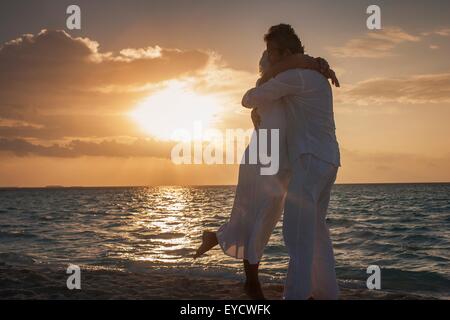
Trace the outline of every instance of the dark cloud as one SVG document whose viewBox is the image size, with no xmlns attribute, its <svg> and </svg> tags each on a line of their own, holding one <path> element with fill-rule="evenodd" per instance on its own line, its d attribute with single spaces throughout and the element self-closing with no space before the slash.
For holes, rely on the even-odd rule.
<svg viewBox="0 0 450 320">
<path fill-rule="evenodd" d="M 139 137 L 144 138 L 145 134 L 133 121 L 130 117 L 122 114 L 71 114 L 53 115 L 35 115 L 33 118 L 36 124 L 4 125 L 0 125 L 0 137 L 11 138 L 34 138 L 44 140 L 52 140 L 77 137 L 80 138 L 95 138 L 121 136 Z"/>
<path fill-rule="evenodd" d="M 48 146 L 31 143 L 23 139 L 10 139 L 0 138 L 0 151 L 14 154 L 21 157 L 34 155 L 39 156 L 52 157 L 71 158 L 85 156 L 127 157 L 153 157 L 170 159 L 170 153 L 173 146 L 173 142 L 163 142 L 155 140 L 139 139 L 131 143 L 121 143 L 114 140 L 106 140 L 99 142 L 93 142 L 77 140 L 73 140 L 66 144 L 55 144 Z"/>
<path fill-rule="evenodd" d="M 44 30 L 35 35 L 27 34 L 0 46 L 0 138 L 20 140 L 3 140 L 3 144 L 51 155 L 70 154 L 71 150 L 61 146 L 53 147 L 30 146 L 19 139 L 27 138 L 49 140 L 129 136 L 137 138 L 142 137 L 142 133 L 126 114 L 137 102 L 159 88 L 164 81 L 199 72 L 205 68 L 210 61 L 210 54 L 197 50 L 166 49 L 158 46 L 142 48 L 125 48 L 118 53 L 101 52 L 99 43 L 87 38 L 72 37 L 64 31 Z M 20 125 L 3 125 L 2 120 L 21 121 Z M 124 148 L 138 154 L 134 149 Z M 100 148 L 105 145 L 96 145 Z"/>
<path fill-rule="evenodd" d="M 426 103 L 450 103 L 450 73 L 445 73 L 441 74 L 433 74 L 394 78 L 383 78 L 371 79 L 360 82 L 346 90 L 337 94 L 339 102 L 348 102 L 361 104 L 393 102 L 413 104 Z"/>
<path fill-rule="evenodd" d="M 170 79 L 189 72 L 195 71 L 205 66 L 209 58 L 207 53 L 195 50 L 185 51 L 174 49 L 163 49 L 159 47 L 139 49 L 124 49 L 118 54 L 100 52 L 98 43 L 87 38 L 74 38 L 63 31 L 49 31 L 45 30 L 36 35 L 25 35 L 15 40 L 5 43 L 0 49 L 0 83 L 4 86 L 9 86 L 21 84 L 22 89 L 29 90 L 35 88 L 53 88 L 57 91 L 64 87 L 90 91 L 94 88 L 104 86 L 120 86 L 141 85 Z"/>
</svg>

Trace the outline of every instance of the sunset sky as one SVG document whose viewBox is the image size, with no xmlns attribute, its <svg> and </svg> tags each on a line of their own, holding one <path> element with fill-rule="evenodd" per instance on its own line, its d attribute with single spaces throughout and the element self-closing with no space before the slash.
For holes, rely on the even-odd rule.
<svg viewBox="0 0 450 320">
<path fill-rule="evenodd" d="M 271 25 L 288 22 L 295 28 L 309 55 L 325 57 L 340 77 L 341 89 L 334 88 L 336 131 L 341 148 L 342 164 L 337 183 L 410 182 L 450 181 L 450 16 L 450 1 L 233 1 L 205 0 L 185 1 L 136 1 L 19 1 L 0 1 L 0 186 L 34 186 L 57 185 L 71 186 L 236 184 L 238 165 L 174 165 L 169 158 L 174 142 L 169 139 L 171 131 L 180 127 L 192 128 L 192 122 L 200 118 L 209 128 L 251 128 L 250 112 L 239 104 L 246 89 L 253 86 L 258 76 L 258 61 L 265 46 L 263 36 Z M 82 9 L 82 29 L 77 31 L 66 30 L 66 7 L 77 3 Z M 371 3 L 381 6 L 382 30 L 368 30 L 366 9 Z"/>
</svg>

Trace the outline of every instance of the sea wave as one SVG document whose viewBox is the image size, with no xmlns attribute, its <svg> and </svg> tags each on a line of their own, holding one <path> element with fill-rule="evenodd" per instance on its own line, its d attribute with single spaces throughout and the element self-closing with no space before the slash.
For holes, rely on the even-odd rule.
<svg viewBox="0 0 450 320">
<path fill-rule="evenodd" d="M 202 276 L 238 282 L 243 278 L 242 261 L 225 256 L 217 247 L 195 262 L 191 257 L 199 243 L 202 231 L 206 228 L 213 230 L 225 222 L 233 205 L 234 187 L 136 187 L 132 188 L 66 188 L 62 190 L 30 189 L 0 190 L 0 267 L 21 279 L 20 272 L 31 273 L 36 269 L 63 270 L 71 263 L 80 265 L 91 274 L 105 272 L 104 278 L 117 276 L 122 279 L 122 272 L 136 275 L 136 279 L 144 279 L 146 273 L 157 271 L 178 277 L 197 278 Z M 356 296 L 379 297 L 396 297 L 447 298 L 450 286 L 450 184 L 400 184 L 396 185 L 336 185 L 333 190 L 327 219 L 334 246 L 339 283 L 351 298 Z M 263 281 L 282 287 L 289 259 L 282 237 L 282 220 L 277 225 L 265 250 L 260 269 Z M 381 267 L 382 291 L 377 293 L 366 293 L 367 267 L 373 263 Z M 24 297 L 28 296 L 26 285 L 22 287 Z M 7 291 L 3 291 L 3 296 L 8 296 Z M 46 275 L 50 282 L 53 277 Z"/>
</svg>

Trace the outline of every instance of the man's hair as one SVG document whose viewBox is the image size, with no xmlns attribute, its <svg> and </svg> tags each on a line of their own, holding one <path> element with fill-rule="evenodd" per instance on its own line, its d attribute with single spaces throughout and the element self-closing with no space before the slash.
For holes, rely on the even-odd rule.
<svg viewBox="0 0 450 320">
<path fill-rule="evenodd" d="M 264 37 L 265 42 L 274 41 L 278 46 L 283 53 L 287 48 L 294 54 L 299 53 L 304 54 L 304 48 L 299 38 L 290 24 L 281 24 L 270 27 L 268 33 Z"/>
</svg>

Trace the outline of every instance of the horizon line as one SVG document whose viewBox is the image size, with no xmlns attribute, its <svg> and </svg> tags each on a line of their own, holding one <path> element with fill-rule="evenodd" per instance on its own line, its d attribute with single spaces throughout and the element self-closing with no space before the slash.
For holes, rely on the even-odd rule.
<svg viewBox="0 0 450 320">
<path fill-rule="evenodd" d="M 181 185 L 159 184 L 161 185 L 91 185 L 93 186 L 85 185 L 54 185 L 32 186 L 0 186 L 0 189 L 59 189 L 68 188 L 66 189 L 75 188 L 132 188 L 155 187 L 229 187 L 236 186 L 236 184 L 203 184 Z M 450 184 L 450 181 L 435 181 L 431 182 L 351 182 L 335 183 L 335 185 L 384 185 L 389 184 L 393 185 L 398 184 Z"/>
</svg>

